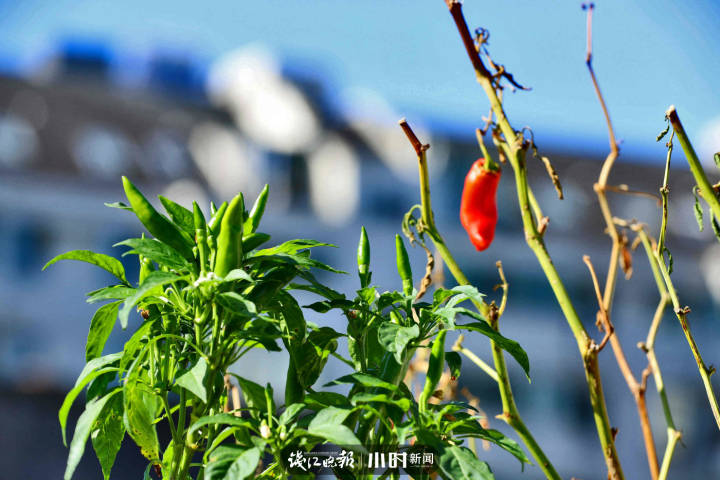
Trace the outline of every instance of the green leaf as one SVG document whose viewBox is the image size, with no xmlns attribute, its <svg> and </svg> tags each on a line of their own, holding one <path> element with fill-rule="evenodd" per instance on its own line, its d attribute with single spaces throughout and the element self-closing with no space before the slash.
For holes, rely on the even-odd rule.
<svg viewBox="0 0 720 480">
<path fill-rule="evenodd" d="M 487 463 L 480 461 L 472 451 L 464 447 L 452 446 L 442 446 L 438 460 L 438 467 L 444 478 L 451 480 L 494 480 L 494 476 Z"/>
<path fill-rule="evenodd" d="M 357 372 L 349 375 L 344 376 L 326 384 L 325 387 L 336 385 L 349 383 L 354 384 L 358 384 L 366 387 L 375 388 L 383 388 L 394 392 L 398 390 L 397 386 L 369 374 L 361 373 Z"/>
<path fill-rule="evenodd" d="M 204 404 L 207 403 L 207 393 L 205 385 L 205 379 L 207 372 L 207 363 L 204 357 L 200 357 L 194 366 L 178 377 L 175 381 L 175 383 L 193 394 L 201 400 Z"/>
<path fill-rule="evenodd" d="M 148 390 L 146 386 L 138 383 L 131 386 L 126 385 L 123 391 L 124 395 L 124 423 L 128 433 L 140 448 L 143 455 L 152 462 L 159 462 L 160 451 L 158 438 L 155 424 L 156 414 L 156 403 L 157 399 L 153 397 L 153 393 Z"/>
<path fill-rule="evenodd" d="M 107 207 L 130 211 L 133 211 L 132 207 L 122 202 L 107 202 L 103 204 Z"/>
<path fill-rule="evenodd" d="M 112 399 L 107 403 L 93 425 L 91 436 L 92 444 L 102 469 L 105 480 L 109 480 L 111 471 L 125 434 L 125 429 L 123 421 L 123 400 L 121 395 L 113 395 Z"/>
<path fill-rule="evenodd" d="M 209 462 L 206 466 L 204 472 L 203 480 L 234 480 L 234 477 L 229 476 L 229 470 L 235 461 L 245 452 L 249 451 L 243 447 L 236 445 L 223 445 L 214 450 L 209 457 Z M 250 449 L 260 451 L 257 448 Z"/>
<path fill-rule="evenodd" d="M 308 432 L 312 435 L 322 438 L 323 440 L 331 442 L 339 446 L 360 446 L 360 451 L 365 449 L 361 448 L 360 442 L 352 431 L 346 426 L 343 423 L 352 410 L 341 409 L 334 407 L 327 407 L 317 413 L 308 426 Z"/>
<path fill-rule="evenodd" d="M 309 239 L 294 239 L 272 248 L 265 249 L 255 252 L 255 256 L 263 256 L 281 254 L 283 253 L 288 254 L 294 254 L 301 250 L 321 246 L 336 247 L 335 245 L 324 243 Z"/>
<path fill-rule="evenodd" d="M 720 169 L 720 152 L 716 152 L 713 156 L 714 162 L 716 166 L 716 167 Z"/>
<path fill-rule="evenodd" d="M 295 418 L 306 406 L 304 403 L 295 403 L 288 406 L 279 418 L 277 422 L 281 425 L 285 425 L 294 420 Z"/>
<path fill-rule="evenodd" d="M 711 213 L 711 222 L 710 222 L 714 233 L 717 239 L 720 241 L 720 224 L 718 224 L 718 219 Z"/>
<path fill-rule="evenodd" d="M 97 310 L 92 319 L 87 339 L 86 348 L 86 362 L 101 356 L 106 342 L 110 335 L 118 315 L 119 301 L 104 305 Z"/>
<path fill-rule="evenodd" d="M 457 295 L 453 296 L 446 304 L 447 307 L 453 307 L 463 301 L 467 300 L 471 300 L 478 303 L 482 303 L 484 295 L 479 292 L 475 287 L 468 285 L 459 285 L 452 288 L 451 291 L 457 293 Z"/>
<path fill-rule="evenodd" d="M 185 279 L 172 273 L 159 271 L 155 271 L 150 273 L 140 286 L 136 290 L 134 294 L 126 299 L 119 313 L 120 322 L 123 329 L 127 329 L 129 315 L 133 307 L 142 299 L 151 293 L 155 287 Z"/>
<path fill-rule="evenodd" d="M 224 413 L 201 417 L 193 423 L 189 430 L 190 435 L 206 425 L 226 425 L 234 427 L 245 428 L 251 426 L 251 423 L 247 420 L 233 414 Z"/>
<path fill-rule="evenodd" d="M 458 329 L 463 329 L 478 332 L 488 337 L 504 350 L 512 356 L 524 370 L 528 379 L 530 379 L 529 371 L 530 367 L 529 360 L 527 354 L 517 341 L 509 339 L 490 327 L 487 323 L 481 321 L 468 324 L 455 326 Z M 475 312 L 465 311 L 463 313 L 470 316 Z"/>
<path fill-rule="evenodd" d="M 156 239 L 150 238 L 131 238 L 115 244 L 114 247 L 121 246 L 129 246 L 131 250 L 124 252 L 123 256 L 131 254 L 138 254 L 151 260 L 162 266 L 177 270 L 186 270 L 190 268 L 190 263 L 176 250 L 170 246 Z"/>
<path fill-rule="evenodd" d="M 323 392 L 311 392 L 306 394 L 304 400 L 308 406 L 314 409 L 319 409 L 323 407 L 333 406 L 338 407 L 352 407 L 347 397 L 347 396 L 334 392 Z"/>
<path fill-rule="evenodd" d="M 411 402 L 409 398 L 394 398 L 383 393 L 376 393 L 362 392 L 354 395 L 351 399 L 352 404 L 356 405 L 359 403 L 374 403 L 374 402 L 390 404 L 398 406 L 401 410 L 406 411 L 410 410 Z"/>
<path fill-rule="evenodd" d="M 222 282 L 228 282 L 241 280 L 245 280 L 250 282 L 254 281 L 250 275 L 243 268 L 237 268 L 239 269 L 234 269 L 229 272 L 222 280 Z"/>
<path fill-rule="evenodd" d="M 66 469 L 64 475 L 64 480 L 70 480 L 84 452 L 86 444 L 92 428 L 107 402 L 116 394 L 121 390 L 118 389 L 113 392 L 101 398 L 90 401 L 81 415 L 78 420 L 70 447 Z"/>
<path fill-rule="evenodd" d="M 502 433 L 496 430 L 490 429 L 483 429 L 473 417 L 468 423 L 471 425 L 471 432 L 472 436 L 494 443 L 514 456 L 522 463 L 531 463 L 529 459 L 524 452 L 518 443 L 507 437 Z M 456 429 L 454 433 L 458 433 Z"/>
<path fill-rule="evenodd" d="M 403 364 L 403 354 L 408 344 L 413 340 L 417 338 L 420 334 L 419 326 L 415 324 L 409 327 L 403 327 L 397 324 L 386 322 L 379 327 L 378 332 L 378 340 L 385 350 L 394 354 L 394 356 L 398 364 Z"/>
<path fill-rule="evenodd" d="M 236 378 L 248 408 L 252 409 L 256 409 L 261 412 L 267 412 L 267 405 L 264 387 L 250 380 L 237 376 Z"/>
<path fill-rule="evenodd" d="M 450 371 L 451 378 L 454 380 L 460 377 L 462 361 L 460 354 L 454 351 L 452 352 L 445 352 L 445 358 L 446 362 Z"/>
<path fill-rule="evenodd" d="M 114 300 L 123 300 L 130 296 L 135 292 L 134 288 L 121 285 L 113 285 L 96 290 L 87 294 L 88 298 L 86 300 L 87 303 L 94 303 L 111 299 Z"/>
<path fill-rule="evenodd" d="M 330 355 L 336 350 L 338 345 L 337 338 L 343 335 L 328 327 L 323 327 L 310 333 L 304 343 L 294 350 L 294 356 L 297 358 L 295 366 L 298 379 L 304 387 L 311 387 L 317 380 L 320 374 L 324 368 Z"/>
<path fill-rule="evenodd" d="M 195 233 L 193 218 L 193 213 L 188 209 L 161 195 L 157 195 L 159 199 L 168 213 L 173 222 L 192 237 L 194 237 Z"/>
<path fill-rule="evenodd" d="M 227 292 L 219 295 L 216 298 L 219 304 L 231 312 L 238 315 L 249 317 L 254 316 L 257 312 L 255 304 L 241 295 L 235 292 Z"/>
<path fill-rule="evenodd" d="M 71 407 L 77 397 L 92 380 L 105 373 L 118 371 L 118 368 L 114 367 L 107 367 L 94 370 L 83 375 L 79 378 L 74 387 L 66 396 L 60 409 L 58 415 L 62 433 L 63 443 L 67 446 L 66 437 L 66 432 L 67 418 Z"/>
<path fill-rule="evenodd" d="M 261 451 L 256 448 L 252 448 L 245 451 L 236 458 L 230 466 L 223 480 L 243 480 L 253 475 L 260 459 Z"/>
<path fill-rule="evenodd" d="M 126 279 L 124 268 L 120 261 L 108 255 L 97 253 L 87 250 L 73 250 L 57 256 L 49 261 L 43 268 L 43 270 L 60 260 L 74 260 L 81 261 L 95 265 L 109 272 L 125 284 L 130 285 Z"/>
<path fill-rule="evenodd" d="M 698 225 L 699 231 L 703 231 L 704 227 L 703 222 L 703 212 L 699 200 L 697 193 L 697 187 L 694 187 L 692 191 L 694 198 L 694 212 L 696 220 Z"/>
</svg>

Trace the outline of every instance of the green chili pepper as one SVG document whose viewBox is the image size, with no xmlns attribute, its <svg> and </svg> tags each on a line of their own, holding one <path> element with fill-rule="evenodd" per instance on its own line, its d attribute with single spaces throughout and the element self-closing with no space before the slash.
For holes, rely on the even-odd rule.
<svg viewBox="0 0 720 480">
<path fill-rule="evenodd" d="M 218 209 L 216 205 L 212 200 L 210 203 L 210 214 L 212 217 L 216 213 Z"/>
<path fill-rule="evenodd" d="M 253 250 L 264 243 L 270 240 L 271 236 L 269 234 L 258 232 L 256 232 L 251 234 L 243 236 L 243 248 L 244 252 L 249 252 Z"/>
<path fill-rule="evenodd" d="M 365 226 L 361 227 L 361 234 L 358 246 L 357 253 L 358 273 L 360 278 L 361 288 L 365 288 L 370 284 L 371 278 L 371 272 L 369 271 L 370 259 L 370 246 Z"/>
<path fill-rule="evenodd" d="M 303 401 L 305 392 L 304 388 L 297 377 L 297 373 L 293 357 L 294 356 L 290 355 L 286 380 L 285 391 L 285 401 L 286 405 L 290 405 L 293 403 L 299 403 Z"/>
<path fill-rule="evenodd" d="M 127 177 L 123 176 L 122 179 L 125 192 L 128 200 L 135 214 L 148 231 L 159 240 L 174 248 L 186 258 L 192 260 L 193 256 L 192 248 L 194 243 L 188 234 L 182 231 L 178 228 L 164 216 L 157 212 L 147 199 L 142 194 L 130 181 Z"/>
<path fill-rule="evenodd" d="M 138 255 L 140 266 L 139 274 L 139 278 L 138 285 L 142 284 L 149 274 L 155 270 L 154 266 L 152 261 L 146 257 Z"/>
<path fill-rule="evenodd" d="M 259 225 L 265 209 L 269 192 L 269 185 L 266 184 L 258 196 L 252 208 L 244 225 L 244 232 L 246 235 L 255 232 Z"/>
<path fill-rule="evenodd" d="M 198 252 L 200 271 L 201 275 L 204 275 L 206 271 L 206 265 L 208 257 L 207 230 L 204 216 L 197 203 L 194 200 L 193 205 L 193 216 L 196 240 Z"/>
<path fill-rule="evenodd" d="M 443 372 L 445 361 L 445 339 L 447 330 L 441 330 L 436 337 L 433 343 L 424 387 L 418 401 L 420 411 L 425 411 L 429 399 L 433 394 Z"/>
<path fill-rule="evenodd" d="M 413 286 L 412 273 L 409 258 L 402 239 L 400 235 L 396 235 L 396 253 L 397 269 L 402 281 L 404 295 L 411 295 L 413 290 Z"/>
<path fill-rule="evenodd" d="M 241 266 L 243 251 L 242 237 L 243 233 L 244 203 L 242 194 L 240 193 L 232 200 L 223 216 L 221 223 L 220 231 L 217 238 L 216 258 L 215 259 L 214 272 L 217 276 L 224 277 L 232 270 Z"/>
<path fill-rule="evenodd" d="M 224 202 L 220 206 L 216 211 L 216 212 L 212 214 L 210 221 L 208 223 L 208 227 L 212 234 L 216 236 L 218 234 L 222 219 L 228 207 L 228 202 Z"/>
</svg>

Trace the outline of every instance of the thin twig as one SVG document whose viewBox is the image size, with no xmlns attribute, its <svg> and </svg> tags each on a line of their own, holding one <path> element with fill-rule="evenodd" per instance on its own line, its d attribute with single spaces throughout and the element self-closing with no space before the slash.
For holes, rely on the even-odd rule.
<svg viewBox="0 0 720 480">
<path fill-rule="evenodd" d="M 676 445 L 681 436 L 675 425 L 670 408 L 660 367 L 655 354 L 654 346 L 657 333 L 665 310 L 671 301 L 656 259 L 656 250 L 642 225 L 636 224 L 632 228 L 638 235 L 640 241 L 644 248 L 653 273 L 660 297 L 646 341 L 638 345 L 646 354 L 650 368 L 652 372 L 658 394 L 660 398 L 666 423 L 668 437 L 666 447 L 661 464 L 658 480 L 666 480 Z"/>
<path fill-rule="evenodd" d="M 619 153 L 618 147 L 609 112 L 592 65 L 592 17 L 594 6 L 591 2 L 587 8 L 587 44 L 586 63 L 596 95 L 601 106 L 607 127 L 610 150 L 602 167 L 598 180 L 594 186 L 600 208 L 607 227 L 607 231 L 612 241 L 610 260 L 603 296 L 600 297 L 598 284 L 588 257 L 585 261 L 590 269 L 598 296 L 600 308 L 600 314 L 606 325 L 606 336 L 603 341 L 610 340 L 614 356 L 629 389 L 633 395 L 636 405 L 643 435 L 648 464 L 652 479 L 657 480 L 659 473 L 659 469 L 656 448 L 646 404 L 645 389 L 638 381 L 630 368 L 619 340 L 612 330 L 607 330 L 612 325 L 610 320 L 617 278 L 617 267 L 625 257 L 620 255 L 626 252 L 626 243 L 616 227 L 606 194 L 608 178 Z M 626 272 L 630 272 L 629 262 L 623 262 Z"/>
</svg>

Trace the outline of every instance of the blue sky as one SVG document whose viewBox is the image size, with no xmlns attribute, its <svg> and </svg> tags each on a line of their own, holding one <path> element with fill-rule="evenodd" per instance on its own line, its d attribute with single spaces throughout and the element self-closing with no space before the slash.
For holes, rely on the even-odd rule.
<svg viewBox="0 0 720 480">
<path fill-rule="evenodd" d="M 386 98 L 398 112 L 452 132 L 470 135 L 487 109 L 487 101 L 476 83 L 443 0 L 286 0 L 190 2 L 157 0 L 91 1 L 66 0 L 9 2 L 0 0 L 0 57 L 5 65 L 19 68 L 51 48 L 57 40 L 69 35 L 85 35 L 106 39 L 120 51 L 141 53 L 168 46 L 192 52 L 206 62 L 249 42 L 263 42 L 287 59 L 318 70 L 332 93 L 351 87 L 371 88 Z M 720 71 L 719 43 L 720 5 L 710 1 L 645 0 L 641 1 L 598 0 L 595 18 L 595 67 L 625 151 L 651 156 L 662 155 L 662 148 L 654 144 L 654 136 L 663 126 L 663 113 L 669 104 L 675 104 L 693 139 L 699 137 L 701 130 L 720 115 L 720 98 L 717 87 Z M 491 31 L 490 48 L 494 58 L 534 90 L 507 95 L 507 111 L 515 126 L 532 125 L 540 145 L 561 142 L 576 149 L 602 149 L 605 136 L 603 120 L 584 65 L 585 18 L 578 1 L 499 0 L 494 2 L 465 1 L 465 13 L 471 27 L 484 26 Z"/>
</svg>

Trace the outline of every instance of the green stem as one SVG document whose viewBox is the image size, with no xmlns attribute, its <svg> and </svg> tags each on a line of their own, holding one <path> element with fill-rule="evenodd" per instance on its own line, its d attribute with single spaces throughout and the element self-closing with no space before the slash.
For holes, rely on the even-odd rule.
<svg viewBox="0 0 720 480">
<path fill-rule="evenodd" d="M 720 409 L 711 383 L 710 376 L 715 370 L 706 366 L 700 353 L 698 347 L 690 330 L 687 320 L 687 313 L 689 313 L 689 309 L 681 307 L 678 296 L 673 284 L 668 270 L 663 260 L 656 253 L 655 258 L 663 277 L 664 281 L 672 302 L 676 316 L 681 325 L 682 329 L 698 367 L 699 372 L 704 385 L 710 406 L 718 428 L 720 429 Z"/>
<path fill-rule="evenodd" d="M 488 97 L 499 128 L 511 153 L 509 160 L 514 170 L 517 194 L 527 243 L 535 254 L 544 272 L 576 340 L 582 358 L 598 435 L 604 455 L 610 478 L 620 480 L 624 477 L 615 446 L 606 407 L 597 359 L 598 350 L 583 326 L 547 251 L 542 237 L 538 232 L 533 218 L 529 200 L 527 177 L 522 141 L 510 124 L 495 89 L 491 75 L 482 63 L 463 15 L 461 4 L 454 0 L 446 0 L 476 74 L 476 78 Z M 499 376 L 501 370 L 496 366 Z"/>
<path fill-rule="evenodd" d="M 423 146 L 403 118 L 400 124 L 415 149 L 418 159 L 421 197 L 422 227 L 432 240 L 436 249 L 459 285 L 470 285 L 469 281 L 450 252 L 435 224 L 430 201 L 429 179 L 426 154 L 427 146 Z M 502 350 L 491 341 L 495 366 L 501 398 L 503 402 L 503 413 L 502 418 L 515 430 L 539 465 L 546 477 L 550 479 L 560 479 L 560 477 L 547 457 L 523 422 L 515 403 Z M 486 303 L 472 300 L 479 312 L 487 318 L 491 310 Z"/>
<path fill-rule="evenodd" d="M 670 121 L 674 131 L 684 151 L 692 173 L 703 197 L 710 207 L 713 213 L 714 217 L 720 221 L 720 201 L 715 194 L 711 184 L 708 179 L 695 151 L 685 131 L 674 106 L 670 106 L 666 113 L 666 115 Z"/>
<path fill-rule="evenodd" d="M 457 348 L 453 347 L 453 351 L 454 350 L 464 355 L 476 365 L 491 377 L 495 382 L 500 382 L 497 371 L 480 358 L 473 352 L 465 347 L 461 347 Z"/>
</svg>

